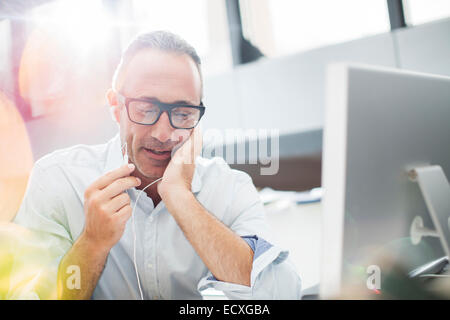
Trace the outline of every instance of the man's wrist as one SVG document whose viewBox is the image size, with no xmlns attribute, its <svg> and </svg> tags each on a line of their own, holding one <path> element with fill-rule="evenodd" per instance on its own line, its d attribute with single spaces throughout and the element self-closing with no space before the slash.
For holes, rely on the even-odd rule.
<svg viewBox="0 0 450 320">
<path fill-rule="evenodd" d="M 84 231 L 77 240 L 77 243 L 85 249 L 83 250 L 85 250 L 94 255 L 105 256 L 107 256 L 111 248 L 106 245 L 103 245 L 95 240 L 91 237 Z"/>
<path fill-rule="evenodd" d="M 186 197 L 187 195 L 192 194 L 191 190 L 187 187 L 183 185 L 175 185 L 167 188 L 162 189 L 160 193 L 161 198 L 164 202 L 166 204 L 177 200 L 178 199 L 182 197 Z"/>
<path fill-rule="evenodd" d="M 173 188 L 168 192 L 160 196 L 170 213 L 175 214 L 182 208 L 186 208 L 190 202 L 197 201 L 192 191 L 186 188 L 181 187 L 179 188 Z"/>
</svg>

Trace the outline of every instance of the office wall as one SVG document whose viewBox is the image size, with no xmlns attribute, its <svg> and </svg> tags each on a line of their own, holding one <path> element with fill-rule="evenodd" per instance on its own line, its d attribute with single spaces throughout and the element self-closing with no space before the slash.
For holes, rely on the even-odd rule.
<svg viewBox="0 0 450 320">
<path fill-rule="evenodd" d="M 207 79 L 205 85 L 205 101 L 208 107 L 204 123 L 205 127 L 220 128 L 232 127 L 255 128 L 271 128 L 280 129 L 281 133 L 285 133 L 322 127 L 323 121 L 324 89 L 326 64 L 334 62 L 350 61 L 395 67 L 395 57 L 392 39 L 389 33 L 301 53 L 290 56 L 267 60 L 261 60 L 257 62 L 241 66 L 226 74 Z M 237 116 L 229 117 L 230 103 L 235 103 L 232 109 Z M 221 95 L 216 94 L 221 91 Z"/>
<path fill-rule="evenodd" d="M 450 19 L 446 19 L 417 26 L 413 28 L 402 29 L 393 33 L 393 38 L 396 43 L 400 68 L 430 73 L 440 74 L 450 76 Z"/>
</svg>

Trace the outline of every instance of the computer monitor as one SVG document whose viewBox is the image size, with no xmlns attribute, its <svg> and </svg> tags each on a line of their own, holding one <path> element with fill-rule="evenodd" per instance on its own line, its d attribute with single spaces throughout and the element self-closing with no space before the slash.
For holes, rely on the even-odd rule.
<svg viewBox="0 0 450 320">
<path fill-rule="evenodd" d="M 450 178 L 450 81 L 449 77 L 372 66 L 352 64 L 335 64 L 327 69 L 327 91 L 323 149 L 322 176 L 323 196 L 322 254 L 320 298 L 338 297 L 347 282 L 358 282 L 361 287 L 368 285 L 363 277 L 356 279 L 355 269 L 370 276 L 371 257 L 380 252 L 389 252 L 407 269 L 411 270 L 435 259 L 447 255 L 450 236 L 448 222 L 450 197 L 450 188 L 442 172 Z M 435 174 L 441 168 L 441 175 L 437 174 L 442 186 L 433 188 L 433 177 L 425 176 L 420 184 L 414 181 L 417 175 L 413 168 L 431 168 Z M 433 206 L 433 197 L 439 198 L 442 203 L 434 203 L 435 209 L 431 215 L 428 208 Z M 422 222 L 424 230 L 422 238 L 419 231 Z M 423 196 L 432 192 L 432 197 Z M 441 167 L 428 167 L 434 164 Z"/>
</svg>

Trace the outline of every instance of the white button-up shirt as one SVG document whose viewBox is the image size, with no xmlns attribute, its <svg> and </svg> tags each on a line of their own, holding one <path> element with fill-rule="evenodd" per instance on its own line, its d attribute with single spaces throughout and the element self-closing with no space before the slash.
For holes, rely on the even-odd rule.
<svg viewBox="0 0 450 320">
<path fill-rule="evenodd" d="M 287 257 L 288 253 L 268 242 L 270 238 L 265 220 L 264 208 L 250 177 L 246 173 L 231 169 L 222 158 L 206 159 L 198 156 L 192 184 L 192 191 L 204 208 L 246 241 L 254 251 L 254 256 L 250 287 L 219 281 L 214 278 L 187 239 L 162 201 L 155 207 L 151 198 L 144 193 L 140 197 L 134 213 L 136 237 L 136 264 L 144 299 L 202 299 L 201 290 L 211 287 L 221 291 L 231 299 L 299 299 L 301 295 L 300 279 Z M 39 233 L 52 251 L 57 253 L 57 264 L 83 231 L 85 222 L 84 205 L 84 193 L 87 187 L 104 174 L 121 166 L 123 162 L 119 134 L 105 144 L 93 146 L 81 145 L 53 152 L 37 161 L 32 171 L 24 199 L 14 221 Z M 106 264 L 92 296 L 93 299 L 141 299 L 133 259 L 133 245 L 134 237 L 131 217 L 121 239 L 110 251 Z M 128 190 L 133 207 L 140 190 L 133 188 Z M 56 271 L 53 278 L 56 284 Z"/>
</svg>

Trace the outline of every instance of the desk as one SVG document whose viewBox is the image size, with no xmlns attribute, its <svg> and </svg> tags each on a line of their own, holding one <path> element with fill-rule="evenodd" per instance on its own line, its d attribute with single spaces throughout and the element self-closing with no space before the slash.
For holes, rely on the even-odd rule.
<svg viewBox="0 0 450 320">
<path fill-rule="evenodd" d="M 302 288 L 305 289 L 317 285 L 320 279 L 321 241 L 321 229 L 322 207 L 321 202 L 315 203 L 297 205 L 286 203 L 285 204 L 279 203 L 270 204 L 266 206 L 266 218 L 274 236 L 273 242 L 290 251 L 290 259 L 294 264 L 302 280 Z"/>
</svg>

